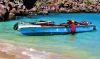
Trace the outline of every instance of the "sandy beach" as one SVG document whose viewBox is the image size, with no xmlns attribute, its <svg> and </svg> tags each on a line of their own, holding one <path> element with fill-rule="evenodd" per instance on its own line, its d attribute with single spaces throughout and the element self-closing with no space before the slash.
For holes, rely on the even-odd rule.
<svg viewBox="0 0 100 59">
<path fill-rule="evenodd" d="M 22 49 L 20 48 L 18 48 L 13 45 L 6 43 L 0 43 L 0 59 L 28 59 L 29 57 L 25 55 L 21 54 Z"/>
<path fill-rule="evenodd" d="M 39 51 L 32 48 L 27 48 L 11 45 L 13 44 L 4 43 L 0 43 L 0 59 L 76 59 L 71 57 L 67 56 L 69 57 L 64 56 L 56 55 L 55 54 L 43 51 Z"/>
</svg>

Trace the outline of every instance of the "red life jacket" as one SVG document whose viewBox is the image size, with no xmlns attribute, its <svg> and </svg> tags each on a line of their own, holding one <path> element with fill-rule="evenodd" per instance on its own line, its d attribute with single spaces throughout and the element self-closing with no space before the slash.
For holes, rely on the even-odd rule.
<svg viewBox="0 0 100 59">
<path fill-rule="evenodd" d="M 71 24 L 71 31 L 73 34 L 76 30 L 76 25 L 75 24 Z"/>
</svg>

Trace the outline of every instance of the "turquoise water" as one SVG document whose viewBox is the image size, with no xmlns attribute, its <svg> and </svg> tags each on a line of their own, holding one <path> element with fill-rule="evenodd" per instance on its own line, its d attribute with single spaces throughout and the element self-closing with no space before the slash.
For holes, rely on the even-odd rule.
<svg viewBox="0 0 100 59">
<path fill-rule="evenodd" d="M 20 17 L 15 20 L 6 22 L 1 22 L 0 25 L 0 42 L 4 42 L 17 45 L 23 46 L 30 47 L 41 50 L 47 51 L 49 52 L 54 53 L 65 56 L 69 56 L 74 57 L 80 59 L 99 59 L 100 57 L 100 34 L 99 36 L 100 30 L 100 14 L 98 13 L 75 13 L 69 14 L 71 13 L 67 14 L 59 13 L 59 14 L 57 13 L 53 13 L 48 15 L 43 15 L 33 16 L 32 18 L 24 17 Z M 90 32 L 78 33 L 74 35 L 69 34 L 65 35 L 61 35 L 45 36 L 26 36 L 21 34 L 17 31 L 15 31 L 13 30 L 13 26 L 16 22 L 21 21 L 25 21 L 29 22 L 41 20 L 52 21 L 56 22 L 56 24 L 62 23 L 67 21 L 69 19 L 73 19 L 77 21 L 83 21 L 83 20 L 92 22 L 93 23 L 96 25 L 97 29 L 96 31 Z"/>
</svg>

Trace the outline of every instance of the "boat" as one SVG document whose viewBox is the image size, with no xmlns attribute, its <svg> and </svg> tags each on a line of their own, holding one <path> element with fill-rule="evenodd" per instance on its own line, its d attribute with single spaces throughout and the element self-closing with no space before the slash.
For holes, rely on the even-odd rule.
<svg viewBox="0 0 100 59">
<path fill-rule="evenodd" d="M 68 25 L 68 22 L 59 24 L 60 25 L 55 25 L 54 22 L 49 21 L 49 22 L 44 21 L 40 21 L 38 22 L 17 22 L 14 26 L 14 30 L 18 30 L 20 32 L 25 35 L 57 35 L 64 34 L 73 33 L 71 34 L 81 32 L 87 32 L 96 30 L 96 26 L 93 24 L 89 22 L 76 22 L 75 26 L 71 25 L 73 26 Z"/>
</svg>

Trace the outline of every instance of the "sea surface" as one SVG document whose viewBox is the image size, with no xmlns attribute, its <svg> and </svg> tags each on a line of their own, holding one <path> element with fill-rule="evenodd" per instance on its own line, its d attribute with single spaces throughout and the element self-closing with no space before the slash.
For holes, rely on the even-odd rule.
<svg viewBox="0 0 100 59">
<path fill-rule="evenodd" d="M 17 17 L 16 20 L 4 22 L 0 22 L 0 59 L 6 58 L 11 59 L 100 59 L 100 14 L 98 13 L 66 13 L 68 14 L 64 13 L 52 13 L 48 15 L 34 15 L 30 18 L 31 17 Z M 85 21 L 87 21 L 91 22 L 96 25 L 97 30 L 92 32 L 90 32 L 78 33 L 74 35 L 70 34 L 62 35 L 58 35 L 42 36 L 26 36 L 21 34 L 20 32 L 13 30 L 13 25 L 17 22 L 24 21 L 29 22 L 40 21 L 38 20 L 53 21 L 57 24 L 64 23 L 62 22 L 67 22 L 67 20 Z"/>
</svg>

